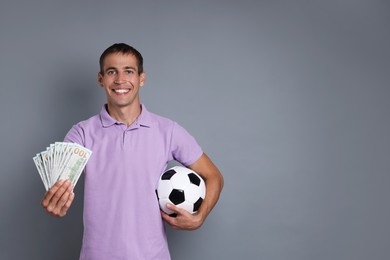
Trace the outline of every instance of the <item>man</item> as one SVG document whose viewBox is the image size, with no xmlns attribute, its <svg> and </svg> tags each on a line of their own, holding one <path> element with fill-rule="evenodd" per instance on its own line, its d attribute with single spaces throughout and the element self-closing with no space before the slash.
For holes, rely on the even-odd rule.
<svg viewBox="0 0 390 260">
<path fill-rule="evenodd" d="M 122 43 L 113 45 L 104 51 L 100 58 L 100 71 L 98 75 L 98 83 L 105 90 L 107 101 L 100 113 L 73 126 L 66 136 L 64 141 L 77 143 L 94 151 L 85 169 L 84 210 L 84 236 L 80 259 L 106 260 L 117 259 L 170 259 L 164 227 L 163 220 L 176 229 L 185 230 L 193 230 L 199 228 L 217 202 L 223 186 L 223 178 L 219 171 L 188 132 L 174 121 L 149 112 L 144 105 L 140 103 L 139 91 L 145 82 L 145 73 L 143 69 L 143 59 L 140 53 L 132 47 Z M 156 183 L 170 160 L 176 160 L 201 175 L 206 182 L 206 196 L 198 212 L 193 215 L 173 205 L 166 206 L 178 215 L 174 218 L 160 211 L 155 192 Z M 41 203 L 48 213 L 60 217 L 65 216 L 75 196 L 70 182 L 60 180 L 46 193 Z"/>
</svg>

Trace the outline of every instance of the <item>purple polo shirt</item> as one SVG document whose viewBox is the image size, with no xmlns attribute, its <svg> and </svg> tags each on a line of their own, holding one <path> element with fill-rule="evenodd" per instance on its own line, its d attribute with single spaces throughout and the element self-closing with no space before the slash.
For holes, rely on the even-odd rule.
<svg viewBox="0 0 390 260">
<path fill-rule="evenodd" d="M 200 158 L 202 150 L 193 137 L 183 128 L 172 120 L 150 113 L 142 104 L 142 112 L 136 121 L 129 127 L 122 123 L 118 122 L 111 117 L 104 106 L 99 114 L 92 117 L 73 126 L 66 136 L 65 141 L 78 143 L 93 151 L 85 170 L 84 209 L 84 233 L 80 259 L 85 260 L 112 260 L 116 259 L 147 260 L 156 259 L 161 260 L 170 259 L 165 231 L 156 196 L 155 189 L 159 176 L 166 168 L 169 161 L 176 160 L 185 165 L 190 165 Z"/>
</svg>

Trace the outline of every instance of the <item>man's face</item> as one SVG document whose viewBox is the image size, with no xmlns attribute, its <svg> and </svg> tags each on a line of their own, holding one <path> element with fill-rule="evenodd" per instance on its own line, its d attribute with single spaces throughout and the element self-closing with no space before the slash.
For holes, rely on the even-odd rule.
<svg viewBox="0 0 390 260">
<path fill-rule="evenodd" d="M 104 60 L 103 65 L 103 73 L 99 72 L 98 75 L 98 82 L 105 89 L 107 98 L 108 105 L 111 107 L 117 107 L 119 108 L 129 106 L 139 106 L 139 88 L 144 85 L 145 77 L 144 73 L 139 74 L 138 72 L 137 61 L 134 55 L 127 55 L 119 53 L 109 54 Z"/>
</svg>

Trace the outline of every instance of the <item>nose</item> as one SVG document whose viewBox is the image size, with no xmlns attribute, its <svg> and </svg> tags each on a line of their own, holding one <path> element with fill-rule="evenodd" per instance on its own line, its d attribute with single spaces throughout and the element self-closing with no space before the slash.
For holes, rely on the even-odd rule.
<svg viewBox="0 0 390 260">
<path fill-rule="evenodd" d="M 122 84 L 127 82 L 127 79 L 125 74 L 120 72 L 121 73 L 117 73 L 116 76 L 115 80 L 114 81 L 115 84 Z"/>
</svg>

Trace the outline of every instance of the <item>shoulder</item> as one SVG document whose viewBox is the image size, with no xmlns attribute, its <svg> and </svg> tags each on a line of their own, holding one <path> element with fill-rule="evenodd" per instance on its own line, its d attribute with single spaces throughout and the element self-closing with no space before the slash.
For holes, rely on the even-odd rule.
<svg viewBox="0 0 390 260">
<path fill-rule="evenodd" d="M 85 120 L 83 120 L 73 125 L 66 135 L 64 140 L 69 142 L 73 142 L 81 144 L 84 144 L 85 138 L 86 133 L 91 131 L 91 129 L 94 129 L 97 125 L 101 124 L 100 116 L 99 115 L 95 115 Z"/>
<path fill-rule="evenodd" d="M 86 130 L 90 128 L 94 128 L 98 125 L 102 125 L 100 115 L 98 114 L 86 119 L 79 122 L 74 125 L 73 125 L 72 129 L 81 129 Z"/>
<path fill-rule="evenodd" d="M 149 125 L 152 127 L 156 127 L 160 129 L 173 129 L 176 123 L 176 122 L 169 118 L 164 116 L 159 115 L 153 112 L 148 111 L 144 105 L 143 108 L 143 112 L 141 120 L 141 123 L 145 123 L 145 125 Z"/>
<path fill-rule="evenodd" d="M 76 125 L 84 128 L 87 127 L 92 126 L 96 124 L 100 124 L 101 126 L 101 118 L 100 114 L 95 114 L 97 115 L 92 116 L 89 118 L 81 121 L 76 124 Z"/>
<path fill-rule="evenodd" d="M 176 123 L 175 122 L 175 121 L 167 117 L 162 116 L 151 112 L 149 112 L 149 115 L 153 122 L 156 124 L 164 126 L 170 126 Z"/>
<path fill-rule="evenodd" d="M 184 141 L 189 139 L 193 139 L 193 138 L 189 132 L 181 125 L 176 121 L 164 116 L 159 115 L 155 113 L 145 110 L 144 119 L 143 117 L 144 121 L 145 122 L 149 123 L 150 128 L 153 129 L 164 136 L 168 137 L 171 141 L 172 142 L 176 142 L 173 140 L 177 140 Z"/>
</svg>

